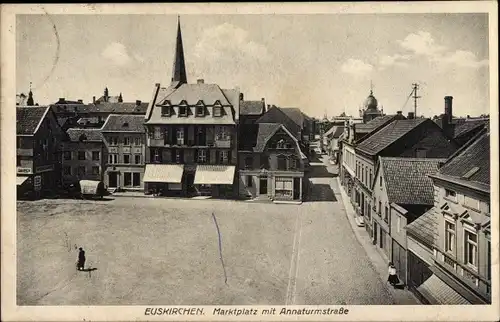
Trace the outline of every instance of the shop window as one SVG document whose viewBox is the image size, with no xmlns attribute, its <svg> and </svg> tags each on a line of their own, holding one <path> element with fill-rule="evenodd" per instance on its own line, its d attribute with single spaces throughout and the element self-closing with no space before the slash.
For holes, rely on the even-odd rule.
<svg viewBox="0 0 500 322">
<path fill-rule="evenodd" d="M 141 185 L 140 182 L 140 173 L 133 173 L 133 186 L 135 187 L 139 187 Z"/>
<path fill-rule="evenodd" d="M 124 175 L 124 185 L 125 187 L 129 187 L 132 186 L 132 174 L 129 172 L 125 172 Z"/>
</svg>

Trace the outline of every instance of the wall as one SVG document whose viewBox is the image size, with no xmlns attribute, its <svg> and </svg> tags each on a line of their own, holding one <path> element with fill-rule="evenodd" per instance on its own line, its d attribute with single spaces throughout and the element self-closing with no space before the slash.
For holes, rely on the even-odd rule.
<svg viewBox="0 0 500 322">
<path fill-rule="evenodd" d="M 105 166 L 105 162 L 107 159 L 107 154 L 104 153 L 104 146 L 102 142 L 68 142 L 63 145 L 64 151 L 62 157 L 62 175 L 64 180 L 71 180 L 75 179 L 82 180 L 95 180 L 102 181 L 104 176 Z M 79 151 L 85 151 L 85 160 L 78 160 Z M 84 176 L 79 176 L 79 167 L 83 167 L 87 170 Z M 95 175 L 91 172 L 93 167 L 99 167 L 99 174 Z M 65 175 L 64 172 L 66 167 L 71 167 L 71 175 Z M 99 152 L 99 160 L 93 160 L 93 152 Z M 71 160 L 66 160 L 65 155 L 69 152 L 71 156 Z"/>
<path fill-rule="evenodd" d="M 390 224 L 391 238 L 395 240 L 401 246 L 406 249 L 407 245 L 406 229 L 407 221 L 406 216 L 408 212 L 403 208 L 397 205 L 392 203 L 390 207 Z M 398 217 L 399 219 L 399 229 L 398 226 Z"/>
</svg>

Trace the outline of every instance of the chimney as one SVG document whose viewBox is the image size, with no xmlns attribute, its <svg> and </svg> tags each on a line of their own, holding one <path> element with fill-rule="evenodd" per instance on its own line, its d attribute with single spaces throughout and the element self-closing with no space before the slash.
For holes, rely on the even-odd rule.
<svg viewBox="0 0 500 322">
<path fill-rule="evenodd" d="M 82 99 L 78 99 L 78 103 L 83 104 L 83 100 Z"/>
<path fill-rule="evenodd" d="M 397 115 L 402 115 L 402 111 L 397 111 Z"/>
<path fill-rule="evenodd" d="M 244 99 L 244 94 L 242 93 L 240 93 L 239 96 L 240 101 L 243 101 Z"/>
<path fill-rule="evenodd" d="M 198 79 L 197 82 L 197 84 L 204 84 L 204 79 Z"/>
<path fill-rule="evenodd" d="M 141 100 L 136 100 L 136 106 L 140 106 L 141 104 Z"/>
<path fill-rule="evenodd" d="M 453 97 L 451 96 L 445 96 L 445 117 L 447 118 L 447 122 L 448 124 L 452 124 L 453 114 L 452 107 L 452 103 Z"/>
<path fill-rule="evenodd" d="M 97 97 L 93 96 L 93 104 L 97 103 L 96 102 L 96 98 Z"/>
<path fill-rule="evenodd" d="M 413 112 L 408 112 L 408 119 L 414 119 L 415 117 L 415 113 Z"/>
<path fill-rule="evenodd" d="M 65 98 L 59 98 L 59 103 L 64 103 L 65 102 Z"/>
</svg>

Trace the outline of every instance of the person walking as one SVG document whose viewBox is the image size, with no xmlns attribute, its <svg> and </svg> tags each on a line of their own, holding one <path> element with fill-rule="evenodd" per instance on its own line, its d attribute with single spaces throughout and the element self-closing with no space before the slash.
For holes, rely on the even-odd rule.
<svg viewBox="0 0 500 322">
<path fill-rule="evenodd" d="M 84 268 L 86 258 L 85 257 L 85 251 L 80 246 L 77 262 L 77 270 L 83 270 Z"/>
<path fill-rule="evenodd" d="M 389 272 L 388 282 L 393 286 L 397 286 L 395 285 L 399 284 L 399 278 L 398 280 L 396 269 L 393 263 L 391 261 L 389 264 L 388 274 Z"/>
</svg>

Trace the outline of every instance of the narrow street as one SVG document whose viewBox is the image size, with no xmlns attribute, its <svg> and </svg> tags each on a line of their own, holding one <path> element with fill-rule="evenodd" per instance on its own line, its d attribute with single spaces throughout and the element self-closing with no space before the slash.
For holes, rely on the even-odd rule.
<svg viewBox="0 0 500 322">
<path fill-rule="evenodd" d="M 362 247 L 356 239 L 347 218 L 336 179 L 337 174 L 334 166 L 327 165 L 327 158 L 323 157 L 320 162 L 311 162 L 311 180 L 312 184 L 310 200 L 302 205 L 302 210 L 296 226 L 289 286 L 287 293 L 286 305 L 304 305 L 321 303 L 326 304 L 393 304 L 394 300 L 383 284 L 378 273 L 374 269 L 370 261 Z"/>
</svg>

